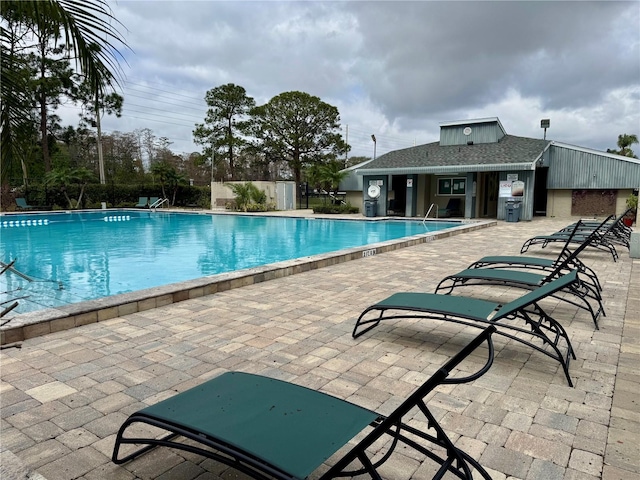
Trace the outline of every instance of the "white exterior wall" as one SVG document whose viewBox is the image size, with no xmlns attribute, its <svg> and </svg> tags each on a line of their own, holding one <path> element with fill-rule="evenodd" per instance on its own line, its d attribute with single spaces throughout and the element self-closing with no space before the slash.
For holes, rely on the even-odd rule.
<svg viewBox="0 0 640 480">
<path fill-rule="evenodd" d="M 242 184 L 248 182 L 240 181 L 235 182 L 227 182 L 223 183 L 213 182 L 211 185 L 211 203 L 212 209 L 224 209 L 227 202 L 234 200 L 235 196 L 229 185 L 234 184 Z M 278 204 L 277 199 L 277 190 L 276 183 L 291 183 L 295 185 L 294 182 L 279 182 L 257 181 L 251 181 L 255 186 L 266 193 L 268 203 Z M 295 200 L 293 203 L 295 209 Z M 295 188 L 293 190 L 295 193 Z"/>
</svg>

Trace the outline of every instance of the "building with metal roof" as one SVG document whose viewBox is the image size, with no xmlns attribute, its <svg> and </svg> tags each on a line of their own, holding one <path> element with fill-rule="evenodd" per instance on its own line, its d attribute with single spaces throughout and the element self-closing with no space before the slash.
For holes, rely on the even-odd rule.
<svg viewBox="0 0 640 480">
<path fill-rule="evenodd" d="M 640 160 L 549 140 L 508 135 L 497 117 L 440 123 L 440 141 L 389 152 L 354 168 L 352 173 L 363 178 L 361 184 L 348 177 L 344 182 L 361 186 L 361 196 L 357 193 L 358 200 L 369 206 L 375 216 L 384 216 L 391 213 L 407 216 L 424 216 L 429 212 L 429 217 L 455 215 L 470 218 L 491 218 L 504 219 L 515 212 L 521 220 L 531 220 L 534 215 L 569 216 L 606 215 L 623 211 L 627 196 L 640 186 Z M 454 210 L 446 207 L 453 204 L 460 206 Z"/>
</svg>

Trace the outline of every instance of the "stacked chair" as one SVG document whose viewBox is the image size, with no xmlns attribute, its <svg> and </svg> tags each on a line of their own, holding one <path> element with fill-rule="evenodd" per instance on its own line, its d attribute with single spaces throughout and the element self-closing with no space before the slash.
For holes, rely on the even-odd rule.
<svg viewBox="0 0 640 480">
<path fill-rule="evenodd" d="M 616 249 L 616 245 L 629 248 L 630 242 L 631 227 L 625 226 L 623 219 L 630 210 L 627 210 L 617 218 L 612 215 L 605 220 L 604 225 L 593 222 L 580 222 L 580 228 L 574 233 L 570 232 L 576 224 L 569 225 L 558 231 L 552 234 L 548 235 L 535 236 L 525 241 L 521 249 L 521 253 L 526 252 L 531 246 L 539 244 L 544 248 L 548 245 L 557 242 L 584 243 L 589 235 L 591 237 L 587 246 L 610 252 L 615 262 L 618 258 L 618 254 Z M 596 236 L 591 235 L 596 230 L 600 231 Z"/>
</svg>

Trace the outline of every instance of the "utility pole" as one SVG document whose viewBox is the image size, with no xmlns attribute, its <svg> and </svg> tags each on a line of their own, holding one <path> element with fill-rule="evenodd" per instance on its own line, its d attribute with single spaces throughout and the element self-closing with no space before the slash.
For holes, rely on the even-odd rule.
<svg viewBox="0 0 640 480">
<path fill-rule="evenodd" d="M 345 143 L 346 143 L 345 154 L 345 168 L 347 168 L 348 164 L 348 153 L 349 149 L 348 140 L 348 123 L 346 126 Z"/>
<path fill-rule="evenodd" d="M 96 118 L 97 136 L 97 151 L 98 155 L 99 171 L 100 183 L 104 185 L 106 181 L 103 155 L 102 144 L 100 114 L 99 102 L 98 93 L 96 89 L 95 96 L 96 94 L 95 107 Z"/>
</svg>

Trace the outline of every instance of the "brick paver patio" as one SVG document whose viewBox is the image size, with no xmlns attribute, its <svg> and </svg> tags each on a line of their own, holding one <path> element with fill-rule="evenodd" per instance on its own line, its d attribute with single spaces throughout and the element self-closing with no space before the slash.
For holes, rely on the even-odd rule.
<svg viewBox="0 0 640 480">
<path fill-rule="evenodd" d="M 27 340 L 18 348 L 4 348 L 0 353 L 2 478 L 44 478 L 48 480 L 227 479 L 244 476 L 216 462 L 168 449 L 155 450 L 121 467 L 110 462 L 116 431 L 129 414 L 231 369 L 259 373 L 318 389 L 384 413 L 390 410 L 478 332 L 474 328 L 434 321 L 389 321 L 354 341 L 351 336 L 354 321 L 364 308 L 396 291 L 432 291 L 441 278 L 488 254 L 517 254 L 524 240 L 536 234 L 551 233 L 569 222 L 555 219 L 537 219 L 532 222 L 506 223 L 462 235 L 223 292 Z M 569 387 L 558 363 L 517 343 L 496 336 L 497 357 L 491 371 L 469 385 L 440 387 L 427 402 L 455 443 L 479 461 L 496 479 L 630 480 L 640 478 L 640 261 L 621 248 L 619 262 L 614 262 L 609 254 L 588 249 L 580 257 L 600 275 L 607 316 L 600 319 L 600 330 L 595 330 L 588 313 L 556 300 L 544 300 L 549 312 L 566 327 L 578 357 L 569 365 L 575 388 Z M 383 477 L 395 480 L 430 478 L 431 465 L 413 454 L 398 451 L 383 470 Z M 521 291 L 498 287 L 461 288 L 455 293 L 504 300 L 520 295 Z M 527 255 L 554 256 L 560 249 L 534 247 Z"/>
</svg>

